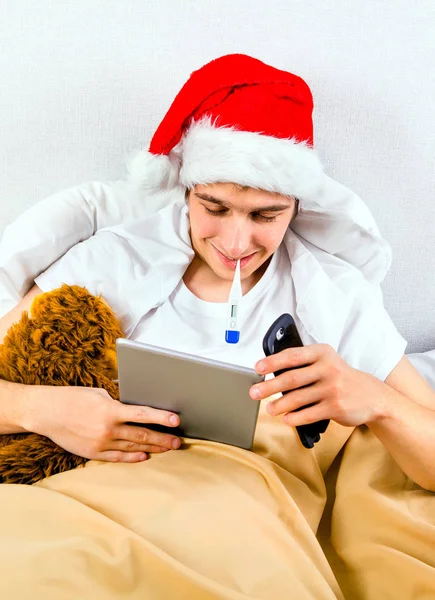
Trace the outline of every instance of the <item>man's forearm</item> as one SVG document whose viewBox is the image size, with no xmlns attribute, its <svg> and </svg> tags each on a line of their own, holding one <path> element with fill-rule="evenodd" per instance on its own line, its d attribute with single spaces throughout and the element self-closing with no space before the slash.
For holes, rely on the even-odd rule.
<svg viewBox="0 0 435 600">
<path fill-rule="evenodd" d="M 28 404 L 29 390 L 30 386 L 6 381 L 0 379 L 0 434 L 17 433 L 27 432 L 23 425 L 27 402 Z"/>
<path fill-rule="evenodd" d="M 386 411 L 375 420 L 366 424 L 384 445 L 407 476 L 422 487 L 435 493 L 435 411 L 422 406 L 385 384 L 386 388 Z"/>
</svg>

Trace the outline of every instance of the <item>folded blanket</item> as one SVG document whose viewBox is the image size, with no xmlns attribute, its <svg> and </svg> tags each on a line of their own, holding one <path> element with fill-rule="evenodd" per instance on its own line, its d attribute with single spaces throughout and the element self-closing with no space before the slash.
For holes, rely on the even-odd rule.
<svg viewBox="0 0 435 600">
<path fill-rule="evenodd" d="M 345 596 L 354 600 L 411 600 L 435 598 L 435 493 L 424 490 L 414 483 L 402 472 L 383 445 L 367 427 L 359 427 L 353 433 L 346 445 L 342 454 L 328 474 L 329 500 L 321 527 L 321 536 L 324 549 Z"/>
<path fill-rule="evenodd" d="M 273 600 L 291 598 L 311 600 L 344 598 L 315 535 L 326 498 L 322 474 L 315 453 L 302 448 L 293 432 L 283 422 L 268 415 L 263 402 L 253 452 L 212 442 L 185 440 L 182 449 L 154 456 L 138 464 L 89 462 L 85 468 L 56 475 L 33 486 L 0 485 L 0 528 L 3 536 L 0 551 L 0 597 L 8 598 L 56 600 L 60 598 L 101 599 L 245 599 L 249 598 Z M 333 427 L 323 436 L 326 445 L 338 447 L 351 431 L 340 428 L 338 438 Z"/>
<path fill-rule="evenodd" d="M 402 472 L 376 437 L 366 427 L 348 430 L 332 423 L 313 453 L 300 447 L 294 434 L 281 421 L 268 415 L 262 402 L 254 452 L 210 442 L 186 440 L 181 450 L 165 453 L 138 464 L 87 463 L 86 468 L 59 474 L 32 486 L 0 485 L 0 527 L 3 535 L 0 550 L 0 594 L 2 598 L 32 598 L 130 599 L 284 599 L 288 598 L 309 599 L 348 598 L 354 600 L 410 600 L 435 597 L 435 495 L 414 485 Z M 316 539 L 316 529 L 322 516 L 326 495 L 322 470 L 331 493 Z M 328 458 L 318 459 L 322 443 Z M 340 455 L 336 453 L 350 435 Z"/>
</svg>

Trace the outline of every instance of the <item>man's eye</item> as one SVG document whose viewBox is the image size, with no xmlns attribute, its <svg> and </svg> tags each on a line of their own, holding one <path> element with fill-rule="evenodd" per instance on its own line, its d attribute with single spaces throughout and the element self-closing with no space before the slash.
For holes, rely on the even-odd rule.
<svg viewBox="0 0 435 600">
<path fill-rule="evenodd" d="M 265 222 L 271 222 L 276 220 L 276 216 L 270 216 L 270 217 L 255 213 L 253 213 L 253 217 L 257 220 Z"/>
<path fill-rule="evenodd" d="M 216 216 L 220 216 L 226 213 L 227 211 L 226 209 L 220 210 L 212 210 L 204 206 L 205 209 L 207 213 Z"/>
<path fill-rule="evenodd" d="M 272 222 L 276 220 L 276 216 L 268 216 L 262 215 L 258 213 L 252 213 L 252 218 L 255 220 L 263 222 Z M 212 215 L 215 216 L 221 216 L 225 215 L 228 211 L 227 209 L 213 210 L 210 209 L 205 206 L 204 207 L 207 213 Z"/>
</svg>

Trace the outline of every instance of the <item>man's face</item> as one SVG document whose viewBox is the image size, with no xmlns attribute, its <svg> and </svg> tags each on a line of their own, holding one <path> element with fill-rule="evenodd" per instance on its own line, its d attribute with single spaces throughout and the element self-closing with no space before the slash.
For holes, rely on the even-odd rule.
<svg viewBox="0 0 435 600">
<path fill-rule="evenodd" d="M 187 198 L 191 228 L 191 242 L 197 258 L 203 261 L 219 278 L 232 281 L 237 260 L 241 260 L 241 279 L 249 278 L 267 261 L 279 246 L 289 225 L 295 210 L 295 199 L 277 194 L 251 188 L 241 189 L 230 183 L 218 183 L 207 185 L 196 185 L 189 193 Z"/>
</svg>

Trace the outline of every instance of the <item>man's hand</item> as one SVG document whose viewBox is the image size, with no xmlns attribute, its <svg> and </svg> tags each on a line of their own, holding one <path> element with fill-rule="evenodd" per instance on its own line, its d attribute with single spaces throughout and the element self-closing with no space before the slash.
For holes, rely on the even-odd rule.
<svg viewBox="0 0 435 600">
<path fill-rule="evenodd" d="M 158 453 L 178 448 L 181 442 L 176 436 L 133 425 L 126 424 L 132 422 L 140 424 L 157 424 L 173 427 L 179 425 L 179 417 L 173 413 L 144 406 L 127 405 L 113 399 L 104 389 L 83 387 L 57 386 L 26 386 L 27 391 L 26 408 L 26 420 L 23 424 L 27 430 L 44 435 L 66 450 L 77 455 L 91 459 L 114 462 L 135 462 L 147 459 L 147 453 Z"/>
<path fill-rule="evenodd" d="M 260 374 L 265 375 L 284 369 L 293 369 L 276 377 L 251 387 L 250 394 L 253 399 L 261 400 L 278 393 L 289 392 L 269 403 L 266 408 L 271 415 L 284 415 L 284 420 L 288 425 L 297 426 L 316 422 L 325 419 L 331 419 L 344 426 L 356 426 L 374 421 L 382 417 L 384 412 L 385 394 L 385 384 L 374 377 L 351 367 L 341 358 L 333 348 L 325 344 L 316 344 L 308 346 L 288 349 L 260 360 L 256 365 L 256 371 Z M 297 412 L 292 411 L 307 405 L 313 405 Z"/>
</svg>

